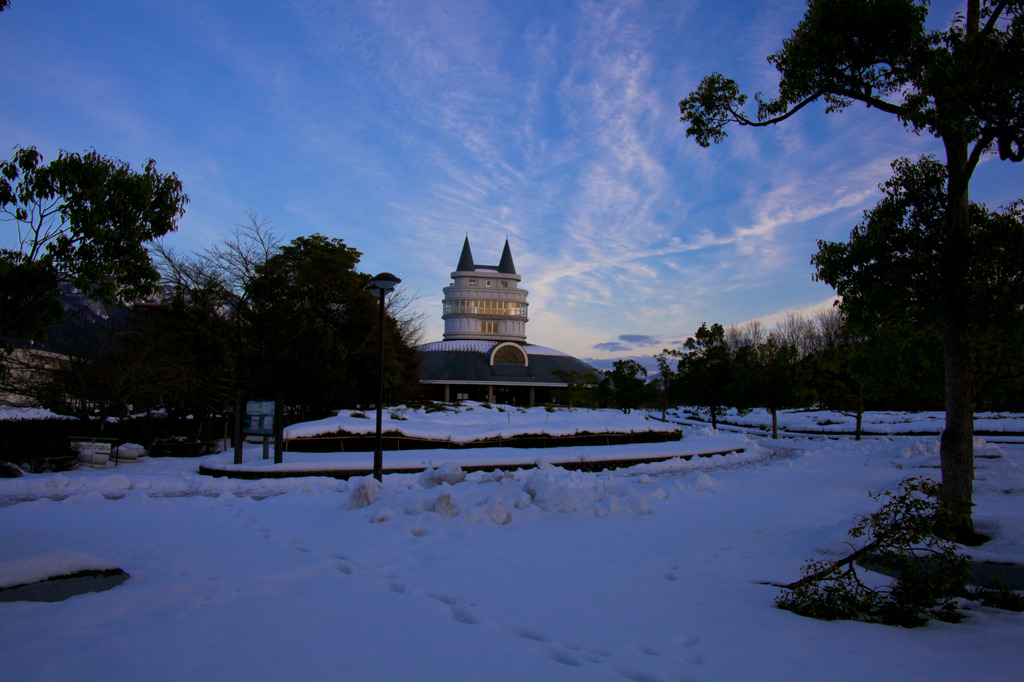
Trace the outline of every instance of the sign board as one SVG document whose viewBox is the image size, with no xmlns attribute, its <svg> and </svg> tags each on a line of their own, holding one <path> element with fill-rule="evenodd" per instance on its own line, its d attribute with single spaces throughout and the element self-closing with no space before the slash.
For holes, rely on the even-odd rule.
<svg viewBox="0 0 1024 682">
<path fill-rule="evenodd" d="M 275 434 L 274 427 L 275 401 L 269 400 L 246 400 L 245 413 L 241 423 L 244 434 L 271 436 Z"/>
<path fill-rule="evenodd" d="M 277 400 L 269 400 L 261 398 L 248 399 L 240 391 L 236 397 L 234 449 L 234 464 L 241 464 L 243 457 L 243 444 L 246 435 L 262 436 L 263 444 L 263 458 L 268 458 L 269 443 L 272 439 L 274 443 L 274 463 L 281 463 L 283 456 L 283 394 L 278 394 Z"/>
<path fill-rule="evenodd" d="M 84 454 L 84 453 L 110 455 L 111 451 L 111 444 L 108 440 L 107 442 L 90 440 L 77 440 L 76 443 L 79 453 Z"/>
</svg>

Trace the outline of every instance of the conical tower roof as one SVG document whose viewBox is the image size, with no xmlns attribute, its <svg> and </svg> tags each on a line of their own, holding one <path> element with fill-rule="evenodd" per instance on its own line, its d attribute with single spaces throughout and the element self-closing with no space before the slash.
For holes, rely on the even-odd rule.
<svg viewBox="0 0 1024 682">
<path fill-rule="evenodd" d="M 468 238 L 468 235 L 465 239 L 464 244 L 456 270 L 456 271 L 471 272 L 475 270 L 475 266 Z"/>
<path fill-rule="evenodd" d="M 506 239 L 503 251 L 498 267 L 498 272 L 505 274 L 516 274 L 515 268 L 510 249 L 507 237 Z"/>
</svg>

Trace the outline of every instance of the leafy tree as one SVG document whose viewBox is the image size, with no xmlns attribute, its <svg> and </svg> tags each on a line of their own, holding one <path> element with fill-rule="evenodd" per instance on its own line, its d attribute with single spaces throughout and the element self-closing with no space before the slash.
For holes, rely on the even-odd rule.
<svg viewBox="0 0 1024 682">
<path fill-rule="evenodd" d="M 56 295 L 59 276 L 48 263 L 30 261 L 16 252 L 0 249 L 0 357 L 15 338 L 37 339 L 44 337 L 46 326 L 61 316 L 61 307 Z"/>
<path fill-rule="evenodd" d="M 552 372 L 553 376 L 564 380 L 568 386 L 559 392 L 561 397 L 567 402 L 570 409 L 577 407 L 592 406 L 594 402 L 592 394 L 594 388 L 600 381 L 595 371 L 583 372 L 574 369 L 566 370 L 559 369 Z"/>
<path fill-rule="evenodd" d="M 610 390 L 610 396 L 615 406 L 627 414 L 633 409 L 642 406 L 645 394 L 645 379 L 648 371 L 634 359 L 621 359 L 613 361 L 613 369 L 606 374 L 605 382 Z"/>
<path fill-rule="evenodd" d="M 1024 410 L 1024 356 L 1019 350 L 1024 347 L 1024 324 L 1018 319 L 1015 323 L 1006 325 L 1002 328 L 991 328 L 987 330 L 975 330 L 974 336 L 976 341 L 973 345 L 972 363 L 976 368 L 975 376 L 977 389 L 976 394 L 979 408 L 987 410 L 1006 410 L 1019 411 Z"/>
<path fill-rule="evenodd" d="M 676 369 L 672 368 L 671 363 L 674 358 L 675 351 L 666 349 L 654 358 L 658 365 L 660 376 L 651 382 L 651 387 L 657 396 L 662 421 L 666 421 L 666 413 L 668 409 L 679 398 L 679 386 L 678 359 L 676 363 Z"/>
<path fill-rule="evenodd" d="M 39 338 L 45 326 L 60 319 L 61 311 L 55 299 L 60 284 L 71 283 L 92 299 L 113 303 L 135 300 L 151 292 L 159 276 L 146 249 L 147 243 L 175 229 L 177 221 L 183 214 L 187 198 L 175 174 L 158 174 L 154 160 L 148 160 L 141 171 L 133 171 L 127 163 L 108 158 L 93 150 L 81 155 L 62 151 L 57 159 L 45 165 L 42 157 L 33 147 L 17 148 L 11 160 L 0 162 L 0 221 L 10 223 L 18 233 L 18 250 L 0 249 L 0 339 L 15 336 Z"/>
<path fill-rule="evenodd" d="M 751 117 L 744 108 L 748 100 L 735 81 L 714 72 L 680 103 L 681 120 L 688 123 L 687 134 L 703 147 L 726 138 L 726 125 L 765 126 L 780 123 L 813 102 L 824 101 L 827 112 L 838 112 L 857 101 L 892 115 L 914 133 L 928 132 L 945 147 L 947 180 L 944 195 L 944 245 L 932 267 L 941 274 L 939 295 L 945 358 L 946 425 L 941 444 L 942 482 L 953 502 L 971 502 L 973 475 L 973 383 L 968 336 L 970 309 L 968 292 L 961 286 L 969 268 L 971 225 L 969 183 L 982 155 L 995 150 L 1003 160 L 1024 161 L 1024 30 L 1024 4 L 1005 0 L 966 0 L 965 12 L 956 16 L 946 31 L 927 28 L 928 0 L 809 0 L 806 14 L 779 51 L 768 57 L 781 75 L 778 93 L 773 99 L 756 95 L 757 113 Z M 963 517 L 962 535 L 974 534 L 969 513 Z"/>
<path fill-rule="evenodd" d="M 302 406 L 312 416 L 323 416 L 335 408 L 372 402 L 376 395 L 377 300 L 364 290 L 371 278 L 355 269 L 361 254 L 340 240 L 317 235 L 296 238 L 256 269 L 256 277 L 250 285 L 248 307 L 243 311 L 246 343 L 242 365 L 248 372 L 242 383 L 252 391 L 270 393 L 284 392 L 289 404 Z M 415 352 L 404 344 L 394 319 L 388 318 L 385 328 L 385 389 L 396 395 L 416 382 Z"/>
<path fill-rule="evenodd" d="M 930 394 L 929 361 L 937 371 L 942 361 L 932 352 L 942 334 L 935 321 L 941 320 L 944 308 L 943 277 L 933 266 L 947 247 L 944 197 L 945 167 L 928 155 L 914 162 L 903 158 L 893 163 L 894 175 L 881 186 L 886 195 L 851 233 L 849 242 L 819 242 L 819 251 L 813 258 L 819 278 L 838 290 L 851 323 L 871 339 L 872 345 L 885 345 L 885 352 L 871 354 L 869 359 L 876 364 L 875 373 L 883 371 L 881 365 L 888 364 L 889 391 L 903 387 L 920 402 Z M 965 278 L 961 283 L 968 306 L 966 338 L 970 350 L 969 363 L 972 377 L 982 379 L 982 395 L 993 395 L 1002 383 L 1020 376 L 1019 353 L 1005 352 L 1007 336 L 1020 335 L 1024 326 L 1024 217 L 1019 203 L 998 213 L 972 203 Z"/>
<path fill-rule="evenodd" d="M 694 335 L 686 340 L 683 351 L 670 351 L 679 358 L 679 391 L 685 403 L 702 408 L 709 413 L 713 428 L 717 430 L 718 417 L 723 414 L 726 406 L 730 404 L 729 392 L 733 382 L 732 354 L 725 338 L 725 329 L 717 322 L 710 327 L 703 323 Z"/>
<path fill-rule="evenodd" d="M 861 349 L 859 343 L 846 346 L 823 350 L 816 357 L 812 365 L 813 382 L 821 407 L 855 418 L 855 440 L 861 440 L 863 424 L 863 414 L 865 410 L 865 398 L 863 384 L 850 369 L 853 355 Z"/>
<path fill-rule="evenodd" d="M 164 408 L 173 416 L 193 418 L 197 428 L 196 439 L 200 441 L 203 424 L 209 417 L 225 413 L 232 406 L 236 391 L 234 380 L 236 349 L 231 333 L 230 322 L 221 312 L 221 291 L 214 289 L 176 289 L 158 305 L 148 305 L 135 310 L 116 354 L 132 362 L 141 349 L 155 358 L 148 368 L 160 390 L 152 407 Z"/>
<path fill-rule="evenodd" d="M 745 346 L 736 352 L 734 362 L 733 400 L 740 407 L 765 407 L 772 416 L 772 438 L 777 440 L 777 414 L 779 410 L 806 406 L 812 402 L 812 394 L 808 387 L 809 383 L 808 370 L 798 362 L 798 353 L 795 346 L 781 344 L 770 334 L 766 341 L 756 346 Z"/>
<path fill-rule="evenodd" d="M 822 406 L 857 418 L 856 434 L 859 439 L 862 427 L 862 416 L 865 409 L 899 409 L 908 410 L 931 409 L 942 404 L 942 353 L 934 325 L 923 327 L 900 318 L 881 324 L 862 334 L 850 330 L 848 343 L 821 350 L 810 361 L 818 401 Z"/>
</svg>

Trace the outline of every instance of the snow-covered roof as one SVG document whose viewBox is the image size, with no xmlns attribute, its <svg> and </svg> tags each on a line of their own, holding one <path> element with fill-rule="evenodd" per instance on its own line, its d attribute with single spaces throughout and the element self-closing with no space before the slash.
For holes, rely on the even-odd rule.
<svg viewBox="0 0 1024 682">
<path fill-rule="evenodd" d="M 476 352 L 485 354 L 504 341 L 473 340 L 448 340 L 423 344 L 416 348 L 421 352 Z M 547 347 L 531 344 L 517 344 L 530 356 L 543 356 L 570 357 L 567 353 Z"/>
<path fill-rule="evenodd" d="M 559 387 L 568 384 L 561 372 L 574 372 L 581 375 L 594 371 L 592 367 L 570 355 L 551 348 L 529 344 L 514 344 L 527 353 L 527 362 L 523 364 L 492 362 L 491 352 L 506 341 L 468 340 L 447 340 L 417 346 L 420 357 L 420 381 L 424 383 L 484 383 L 498 385 L 550 386 Z"/>
</svg>

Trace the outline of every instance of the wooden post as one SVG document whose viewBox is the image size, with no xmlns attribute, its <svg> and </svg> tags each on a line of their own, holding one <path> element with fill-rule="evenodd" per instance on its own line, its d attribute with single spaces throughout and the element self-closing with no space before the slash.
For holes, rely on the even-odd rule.
<svg viewBox="0 0 1024 682">
<path fill-rule="evenodd" d="M 243 460 L 242 453 L 242 447 L 243 443 L 242 434 L 242 419 L 245 406 L 242 392 L 238 391 L 236 397 L 235 421 L 234 438 L 234 464 L 241 464 Z"/>
</svg>

